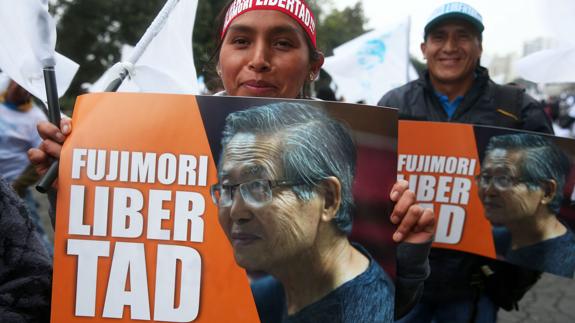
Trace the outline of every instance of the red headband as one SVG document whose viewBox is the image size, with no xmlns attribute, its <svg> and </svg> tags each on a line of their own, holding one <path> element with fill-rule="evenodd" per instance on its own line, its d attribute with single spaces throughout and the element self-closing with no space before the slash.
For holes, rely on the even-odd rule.
<svg viewBox="0 0 575 323">
<path fill-rule="evenodd" d="M 229 7 L 226 14 L 222 30 L 221 37 L 223 39 L 232 21 L 237 17 L 247 12 L 255 10 L 276 10 L 288 15 L 292 18 L 304 29 L 315 48 L 316 46 L 315 20 L 312 12 L 304 0 L 235 0 Z"/>
</svg>

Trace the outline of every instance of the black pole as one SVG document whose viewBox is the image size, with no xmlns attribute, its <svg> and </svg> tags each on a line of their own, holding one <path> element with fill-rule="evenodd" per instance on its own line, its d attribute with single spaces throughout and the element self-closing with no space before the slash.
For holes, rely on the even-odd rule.
<svg viewBox="0 0 575 323">
<path fill-rule="evenodd" d="M 60 127 L 61 115 L 58 99 L 57 85 L 56 80 L 54 66 L 49 67 L 45 67 L 43 71 L 47 96 L 48 112 L 49 121 L 58 127 Z M 58 175 L 59 161 L 54 161 L 50 166 L 47 172 L 40 180 L 36 186 L 36 190 L 42 193 L 46 193 L 47 192 Z"/>
<path fill-rule="evenodd" d="M 58 101 L 57 86 L 54 68 L 52 67 L 48 67 L 43 69 L 48 102 L 48 111 L 49 121 L 58 127 L 60 127 L 60 122 L 61 118 L 60 109 Z M 50 166 L 48 170 L 40 180 L 36 186 L 36 190 L 42 193 L 47 193 L 53 182 L 58 176 L 59 161 L 55 160 Z M 105 92 L 116 92 L 128 74 L 128 73 L 124 68 L 117 78 L 115 79 L 106 87 Z"/>
</svg>

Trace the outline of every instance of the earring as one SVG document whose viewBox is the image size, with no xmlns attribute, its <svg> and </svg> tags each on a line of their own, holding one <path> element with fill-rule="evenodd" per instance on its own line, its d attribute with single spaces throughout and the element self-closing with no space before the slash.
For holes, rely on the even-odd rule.
<svg viewBox="0 0 575 323">
<path fill-rule="evenodd" d="M 217 69 L 217 74 L 220 78 L 222 75 L 222 73 L 220 69 Z"/>
<path fill-rule="evenodd" d="M 309 76 L 309 80 L 313 82 L 315 80 L 316 76 L 313 72 L 310 72 Z"/>
</svg>

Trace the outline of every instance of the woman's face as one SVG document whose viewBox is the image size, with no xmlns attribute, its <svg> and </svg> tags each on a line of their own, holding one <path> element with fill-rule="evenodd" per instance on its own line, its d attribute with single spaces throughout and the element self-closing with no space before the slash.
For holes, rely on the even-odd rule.
<svg viewBox="0 0 575 323">
<path fill-rule="evenodd" d="M 283 13 L 272 10 L 256 10 L 241 15 L 231 23 L 223 40 L 219 57 L 218 70 L 227 94 L 233 96 L 244 96 L 290 98 L 296 98 L 300 92 L 306 80 L 310 80 L 310 74 L 316 75 L 323 62 L 323 58 L 314 63 L 310 62 L 310 49 L 307 44 L 304 31 L 295 20 Z"/>
</svg>

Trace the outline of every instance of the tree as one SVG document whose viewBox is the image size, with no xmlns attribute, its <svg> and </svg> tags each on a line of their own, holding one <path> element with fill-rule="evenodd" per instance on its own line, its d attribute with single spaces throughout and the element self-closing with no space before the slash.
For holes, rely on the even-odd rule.
<svg viewBox="0 0 575 323">
<path fill-rule="evenodd" d="M 319 48 L 321 48 L 326 56 L 331 56 L 333 53 L 333 49 L 344 43 L 365 33 L 365 24 L 367 23 L 367 19 L 364 14 L 362 3 L 358 2 L 352 7 L 347 7 L 340 11 L 338 10 L 334 10 L 324 17 L 321 17 L 317 31 Z"/>
<path fill-rule="evenodd" d="M 68 94 L 72 98 L 83 92 L 82 83 L 93 82 L 99 78 L 105 70 L 120 60 L 120 50 L 123 44 L 135 44 L 143 34 L 153 18 L 162 7 L 164 0 L 148 0 L 144 1 L 134 0 L 83 0 L 79 1 L 65 0 L 58 0 L 55 4 L 55 9 L 59 19 L 57 27 L 58 37 L 57 50 L 80 64 L 80 68 L 70 87 Z"/>
<path fill-rule="evenodd" d="M 166 2 L 166 0 L 80 0 L 57 0 L 54 4 L 54 10 L 58 19 L 58 35 L 57 50 L 80 64 L 80 68 L 68 91 L 68 102 L 84 91 L 82 84 L 95 82 L 107 69 L 120 60 L 120 51 L 123 44 L 135 45 Z M 195 57 L 195 63 L 199 70 L 209 61 L 211 50 L 215 49 L 217 33 L 213 23 L 218 13 L 228 0 L 211 0 L 209 1 L 199 1 L 196 17 L 193 46 Z"/>
</svg>

